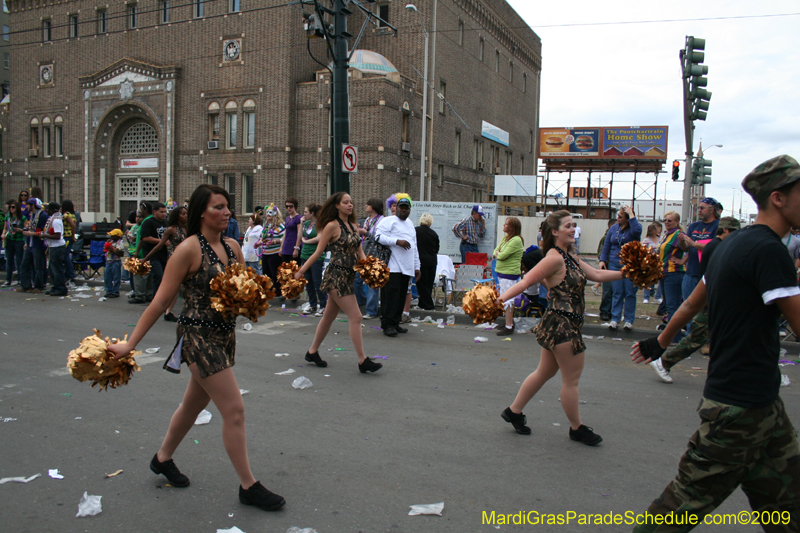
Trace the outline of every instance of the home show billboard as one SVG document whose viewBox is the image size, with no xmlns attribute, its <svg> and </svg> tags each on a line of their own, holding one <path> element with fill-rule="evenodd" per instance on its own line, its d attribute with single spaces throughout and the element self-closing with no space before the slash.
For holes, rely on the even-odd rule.
<svg viewBox="0 0 800 533">
<path fill-rule="evenodd" d="M 626 160 L 666 160 L 668 133 L 668 126 L 642 126 L 638 127 L 598 127 L 576 128 L 539 128 L 539 159 L 556 159 L 560 158 L 577 159 Z"/>
</svg>

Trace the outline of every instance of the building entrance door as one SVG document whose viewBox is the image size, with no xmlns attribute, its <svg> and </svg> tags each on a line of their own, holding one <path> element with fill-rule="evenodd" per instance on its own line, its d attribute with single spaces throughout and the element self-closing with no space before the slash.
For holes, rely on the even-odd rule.
<svg viewBox="0 0 800 533">
<path fill-rule="evenodd" d="M 143 201 L 155 202 L 159 200 L 158 173 L 152 174 L 139 174 L 135 175 L 127 174 L 117 174 L 116 178 L 117 186 L 117 204 L 120 216 L 126 218 L 129 212 L 138 209 L 139 204 Z"/>
</svg>

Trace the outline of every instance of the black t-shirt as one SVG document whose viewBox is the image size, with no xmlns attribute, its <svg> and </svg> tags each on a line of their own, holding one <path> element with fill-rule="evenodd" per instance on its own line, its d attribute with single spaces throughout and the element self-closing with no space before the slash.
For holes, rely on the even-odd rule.
<svg viewBox="0 0 800 533">
<path fill-rule="evenodd" d="M 151 217 L 143 222 L 141 232 L 142 240 L 142 247 L 145 256 L 157 245 L 155 244 L 149 243 L 144 240 L 145 237 L 154 237 L 160 240 L 166 228 L 165 221 L 158 221 L 155 217 Z M 166 264 L 168 257 L 168 251 L 165 245 L 149 259 L 159 261 L 163 264 Z"/>
<path fill-rule="evenodd" d="M 711 350 L 704 396 L 708 399 L 745 408 L 758 408 L 771 404 L 777 399 L 780 387 L 779 352 L 780 348 L 778 331 L 780 311 L 775 303 L 775 299 L 799 294 L 793 265 L 778 235 L 766 225 L 757 224 L 735 232 L 718 245 L 709 263 L 705 279 L 709 311 Z"/>
</svg>

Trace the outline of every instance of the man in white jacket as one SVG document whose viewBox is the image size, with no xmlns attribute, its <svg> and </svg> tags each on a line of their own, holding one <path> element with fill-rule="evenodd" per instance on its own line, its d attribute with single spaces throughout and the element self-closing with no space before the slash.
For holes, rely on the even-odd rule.
<svg viewBox="0 0 800 533">
<path fill-rule="evenodd" d="M 388 265 L 390 272 L 389 282 L 381 289 L 380 302 L 381 325 L 384 335 L 394 338 L 399 333 L 407 333 L 408 329 L 400 326 L 400 322 L 410 281 L 412 274 L 417 281 L 420 276 L 420 263 L 415 230 L 413 223 L 408 220 L 411 208 L 411 198 L 406 194 L 397 194 L 396 215 L 385 217 L 379 223 L 375 232 L 376 240 L 380 243 L 390 248 L 391 254 Z"/>
</svg>

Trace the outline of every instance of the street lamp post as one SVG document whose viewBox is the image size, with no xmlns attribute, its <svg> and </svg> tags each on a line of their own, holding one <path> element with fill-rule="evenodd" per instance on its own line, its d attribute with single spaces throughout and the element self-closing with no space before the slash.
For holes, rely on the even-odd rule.
<svg viewBox="0 0 800 533">
<path fill-rule="evenodd" d="M 422 132 L 420 156 L 420 195 L 419 200 L 423 202 L 425 195 L 426 158 L 427 120 L 428 92 L 428 72 L 429 34 L 425 26 L 424 21 L 415 4 L 406 4 L 405 9 L 410 12 L 416 12 L 420 19 L 421 24 L 425 33 L 423 80 L 423 88 Z"/>
</svg>

